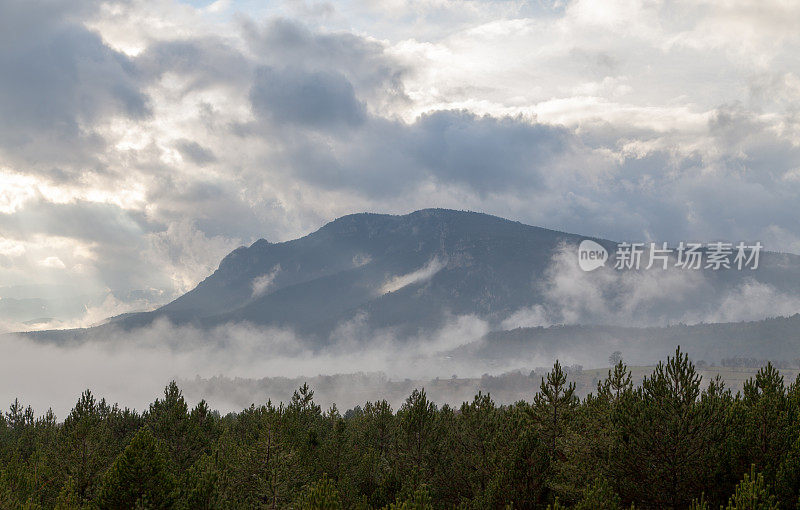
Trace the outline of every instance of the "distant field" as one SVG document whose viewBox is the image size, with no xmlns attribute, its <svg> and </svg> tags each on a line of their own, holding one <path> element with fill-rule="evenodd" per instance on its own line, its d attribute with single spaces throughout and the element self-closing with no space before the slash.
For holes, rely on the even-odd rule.
<svg viewBox="0 0 800 510">
<path fill-rule="evenodd" d="M 537 368 L 530 371 L 517 371 L 495 376 L 486 375 L 476 378 L 451 377 L 447 378 L 394 380 L 381 373 L 341 374 L 326 376 L 287 378 L 279 377 L 256 379 L 217 377 L 207 379 L 197 378 L 178 382 L 190 400 L 206 399 L 212 406 L 221 410 L 237 411 L 253 403 L 258 404 L 271 400 L 275 403 L 289 401 L 294 391 L 306 381 L 315 392 L 315 401 L 326 408 L 334 404 L 342 411 L 361 405 L 368 401 L 386 400 L 395 408 L 399 407 L 415 388 L 424 388 L 430 399 L 439 404 L 459 405 L 465 401 L 471 401 L 477 392 L 489 393 L 497 403 L 511 403 L 521 400 L 531 401 L 538 390 L 546 368 Z M 725 386 L 735 392 L 742 389 L 745 381 L 758 373 L 756 368 L 707 367 L 698 371 L 702 377 L 702 387 L 706 387 L 709 381 L 718 375 L 724 380 Z M 571 367 L 568 372 L 570 381 L 575 382 L 578 395 L 582 397 L 596 390 L 597 382 L 606 378 L 609 367 L 579 370 Z M 654 366 L 635 366 L 630 368 L 634 383 L 638 385 L 645 376 L 652 373 Z M 800 369 L 782 369 L 787 386 L 795 381 Z"/>
</svg>

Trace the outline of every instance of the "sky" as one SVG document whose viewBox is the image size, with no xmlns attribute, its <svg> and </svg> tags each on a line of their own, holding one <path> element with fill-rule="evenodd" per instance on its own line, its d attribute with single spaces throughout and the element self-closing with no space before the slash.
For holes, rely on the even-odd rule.
<svg viewBox="0 0 800 510">
<path fill-rule="evenodd" d="M 789 1 L 474 1 L 424 0 L 324 1 L 0 0 L 0 299 L 49 298 L 69 301 L 62 326 L 89 325 L 114 314 L 156 307 L 193 288 L 233 249 L 261 238 L 274 242 L 297 238 L 344 214 L 366 211 L 401 214 L 430 206 L 475 210 L 554 229 L 618 240 L 659 241 L 761 241 L 767 250 L 800 253 L 800 3 Z M 34 327 L 0 318 L 0 331 Z"/>
</svg>

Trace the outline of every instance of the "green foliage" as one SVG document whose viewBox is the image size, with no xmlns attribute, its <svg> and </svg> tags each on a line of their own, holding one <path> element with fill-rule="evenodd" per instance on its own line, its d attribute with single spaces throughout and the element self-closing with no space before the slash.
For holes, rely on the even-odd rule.
<svg viewBox="0 0 800 510">
<path fill-rule="evenodd" d="M 580 501 L 574 506 L 574 510 L 618 510 L 621 506 L 620 498 L 604 478 L 598 477 L 591 485 L 587 486 Z"/>
<path fill-rule="evenodd" d="M 641 388 L 622 393 L 613 414 L 618 434 L 613 460 L 615 474 L 621 482 L 622 497 L 659 507 L 686 507 L 703 488 L 712 485 L 714 460 L 724 431 L 722 425 L 724 404 L 720 389 L 713 381 L 705 393 L 700 390 L 701 378 L 686 355 L 678 349 L 674 357 L 668 359 L 667 364 L 659 363 L 651 377 L 644 378 Z"/>
<path fill-rule="evenodd" d="M 419 391 L 415 389 L 398 412 L 398 451 L 401 467 L 407 474 L 404 482 L 416 489 L 429 477 L 432 461 L 434 441 L 436 440 L 437 428 L 436 416 L 437 412 L 436 406 L 428 400 L 424 389 Z"/>
<path fill-rule="evenodd" d="M 766 483 L 763 474 L 755 472 L 755 465 L 752 465 L 749 474 L 745 473 L 743 479 L 737 486 L 734 494 L 729 500 L 725 510 L 774 510 L 779 508 L 775 498 L 771 493 L 769 487 Z"/>
<path fill-rule="evenodd" d="M 611 370 L 608 371 L 608 377 L 603 381 L 598 383 L 598 395 L 612 401 L 618 401 L 621 395 L 625 392 L 631 390 L 633 386 L 631 374 L 627 367 L 620 358 L 613 367 L 613 374 Z"/>
<path fill-rule="evenodd" d="M 422 485 L 405 498 L 403 499 L 399 499 L 395 502 L 387 506 L 385 510 L 433 510 L 434 506 L 433 505 L 432 499 L 426 486 Z"/>
<path fill-rule="evenodd" d="M 97 506 L 101 509 L 128 509 L 132 508 L 169 509 L 174 507 L 175 481 L 161 446 L 148 429 L 144 428 L 136 435 L 104 476 L 97 500 Z"/>
<path fill-rule="evenodd" d="M 59 510 L 69 510 L 83 507 L 79 496 L 76 485 L 72 477 L 69 477 L 59 493 L 58 497 L 56 500 L 54 509 Z"/>
<path fill-rule="evenodd" d="M 543 378 L 540 391 L 530 401 L 500 406 L 482 392 L 456 408 L 434 405 L 423 390 L 414 390 L 395 413 L 386 401 L 366 403 L 342 414 L 335 406 L 323 412 L 307 384 L 299 388 L 286 406 L 269 402 L 221 417 L 203 401 L 191 409 L 173 381 L 143 414 L 109 405 L 86 390 L 62 423 L 49 411 L 37 418 L 33 410 L 16 400 L 0 418 L 0 508 L 163 508 L 192 509 L 245 508 L 525 509 L 564 508 L 608 510 L 638 506 L 646 508 L 797 508 L 800 497 L 800 384 L 785 385 L 778 371 L 768 364 L 735 396 L 716 378 L 704 386 L 688 356 L 679 350 L 635 388 L 629 370 L 619 358 L 595 393 L 579 401 L 560 362 Z"/>
<path fill-rule="evenodd" d="M 550 468 L 550 457 L 547 447 L 541 440 L 530 407 L 524 403 L 519 403 L 503 413 L 502 424 L 497 444 L 501 445 L 502 458 L 498 462 L 499 468 L 495 471 L 485 494 L 480 500 L 483 507 L 502 507 L 512 503 L 515 508 L 538 508 L 546 496 L 546 485 Z"/>
<path fill-rule="evenodd" d="M 338 510 L 343 508 L 339 494 L 333 481 L 328 479 L 327 475 L 323 475 L 323 478 L 317 482 L 313 483 L 304 490 L 299 499 L 296 507 L 301 510 Z"/>
<path fill-rule="evenodd" d="M 578 402 L 575 396 L 575 383 L 567 383 L 567 377 L 558 361 L 556 361 L 552 370 L 542 379 L 540 391 L 534 398 L 534 405 L 545 433 L 550 450 L 551 457 L 555 457 L 557 453 L 557 440 L 564 435 L 564 422 L 567 414 L 575 408 Z"/>
<path fill-rule="evenodd" d="M 709 505 L 705 498 L 704 492 L 699 499 L 693 499 L 689 506 L 689 510 L 709 510 Z"/>
<path fill-rule="evenodd" d="M 343 462 L 347 466 L 349 475 L 344 479 L 350 488 L 350 492 L 365 498 L 369 507 L 380 508 L 392 502 L 401 487 L 398 470 L 396 466 L 396 454 L 397 420 L 386 400 L 374 403 L 368 402 L 363 409 L 358 409 L 348 420 L 348 435 Z"/>
</svg>

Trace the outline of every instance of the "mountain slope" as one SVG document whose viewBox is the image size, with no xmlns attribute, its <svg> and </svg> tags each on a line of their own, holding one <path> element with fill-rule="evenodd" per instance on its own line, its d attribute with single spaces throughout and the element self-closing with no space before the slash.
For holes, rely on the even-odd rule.
<svg viewBox="0 0 800 510">
<path fill-rule="evenodd" d="M 231 320 L 246 320 L 257 324 L 291 326 L 305 333 L 324 333 L 342 321 L 364 312 L 375 327 L 435 325 L 443 314 L 476 314 L 490 318 L 498 318 L 517 308 L 538 302 L 534 281 L 541 278 L 555 249 L 563 242 L 579 242 L 583 237 L 531 226 L 484 214 L 430 208 L 402 216 L 363 213 L 343 217 L 300 239 L 274 244 L 261 239 L 248 248 L 242 247 L 225 257 L 216 271 L 190 292 L 154 312 L 126 317 L 119 322 L 127 327 L 145 324 L 159 316 L 165 316 L 176 322 L 195 321 L 209 325 Z M 256 291 L 259 280 L 268 283 L 260 294 Z M 614 243 L 600 241 L 613 250 Z"/>
<path fill-rule="evenodd" d="M 177 324 L 189 323 L 205 328 L 242 321 L 261 326 L 289 327 L 317 345 L 325 344 L 336 329 L 352 322 L 367 331 L 390 330 L 397 336 L 417 335 L 443 326 L 451 316 L 477 315 L 494 329 L 515 312 L 543 305 L 563 314 L 566 322 L 641 324 L 675 322 L 691 312 L 701 315 L 724 305 L 730 307 L 730 291 L 747 284 L 763 294 L 764 289 L 800 298 L 800 256 L 762 253 L 759 271 L 698 271 L 699 291 L 688 293 L 682 280 L 634 280 L 625 286 L 595 273 L 558 273 L 553 260 L 568 245 L 565 255 L 573 266 L 573 247 L 587 237 L 530 226 L 486 214 L 439 209 L 428 209 L 401 216 L 363 213 L 344 216 L 299 239 L 274 244 L 262 239 L 249 246 L 238 248 L 223 259 L 218 269 L 191 291 L 155 311 L 116 318 L 111 326 L 129 329 L 145 325 L 162 316 Z M 631 316 L 616 318 L 593 312 L 595 308 L 614 311 L 634 309 L 643 296 L 663 298 L 664 304 L 649 317 Z M 613 255 L 617 243 L 595 239 Z M 606 302 L 604 308 L 586 301 L 586 297 Z M 566 296 L 558 286 L 574 286 Z M 568 314 L 557 308 L 578 308 Z M 606 286 L 599 289 L 591 287 L 598 281 Z"/>
</svg>

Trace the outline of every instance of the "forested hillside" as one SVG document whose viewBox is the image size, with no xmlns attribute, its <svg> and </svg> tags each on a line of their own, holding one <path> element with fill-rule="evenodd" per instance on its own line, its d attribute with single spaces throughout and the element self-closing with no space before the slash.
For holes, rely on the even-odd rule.
<svg viewBox="0 0 800 510">
<path fill-rule="evenodd" d="M 702 381 L 689 357 L 678 351 L 634 388 L 627 367 L 621 360 L 588 397 L 579 400 L 558 361 L 541 382 L 540 392 L 511 406 L 498 406 L 484 393 L 456 408 L 435 405 L 422 390 L 414 390 L 396 411 L 385 402 L 371 402 L 343 413 L 334 406 L 326 411 L 314 403 L 312 390 L 304 384 L 287 404 L 267 403 L 221 417 L 203 402 L 190 409 L 175 382 L 143 413 L 110 405 L 86 391 L 62 423 L 51 412 L 36 418 L 33 410 L 15 402 L 0 420 L 0 507 L 9 508 L 560 508 L 567 506 L 578 508 L 709 508 L 721 505 L 736 508 L 796 508 L 800 492 L 800 385 L 787 382 L 768 364 L 735 395 L 718 380 Z"/>
<path fill-rule="evenodd" d="M 606 353 L 621 349 L 628 361 L 635 364 L 652 364 L 666 356 L 678 345 L 682 346 L 692 359 L 721 364 L 735 358 L 754 358 L 758 360 L 772 360 L 775 365 L 798 366 L 797 346 L 800 342 L 800 313 L 787 317 L 773 317 L 757 321 L 719 323 L 679 324 L 660 327 L 633 327 L 602 325 L 562 325 L 550 327 L 521 328 L 505 331 L 492 331 L 478 341 L 459 347 L 448 353 L 454 359 L 477 359 L 496 362 L 563 358 L 567 353 L 571 359 L 590 366 L 597 366 L 603 362 Z"/>
</svg>

